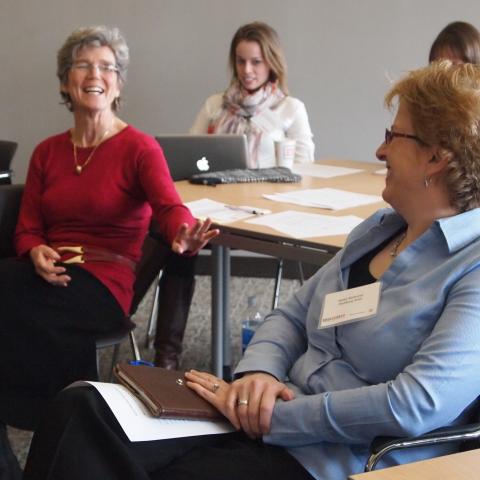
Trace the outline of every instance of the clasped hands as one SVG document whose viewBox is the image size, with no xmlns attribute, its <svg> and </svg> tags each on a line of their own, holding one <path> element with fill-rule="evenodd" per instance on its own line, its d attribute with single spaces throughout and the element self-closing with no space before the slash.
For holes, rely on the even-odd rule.
<svg viewBox="0 0 480 480">
<path fill-rule="evenodd" d="M 254 372 L 245 374 L 242 378 L 236 380 L 230 384 L 209 373 L 192 370 L 185 373 L 186 385 L 218 409 L 232 424 L 238 430 L 242 430 L 252 439 L 257 438 L 269 433 L 274 405 L 277 399 L 287 401 L 295 399 L 293 391 L 270 374 L 262 372 Z"/>
</svg>

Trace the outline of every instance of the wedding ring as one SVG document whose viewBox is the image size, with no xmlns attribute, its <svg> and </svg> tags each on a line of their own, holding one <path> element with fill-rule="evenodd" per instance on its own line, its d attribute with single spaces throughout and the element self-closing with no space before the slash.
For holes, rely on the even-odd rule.
<svg viewBox="0 0 480 480">
<path fill-rule="evenodd" d="M 215 393 L 216 393 L 216 392 L 220 387 L 221 386 L 217 383 L 214 383 L 212 387 L 212 392 Z"/>
<path fill-rule="evenodd" d="M 237 404 L 238 406 L 243 405 L 248 406 L 248 400 L 246 399 L 238 399 Z"/>
</svg>

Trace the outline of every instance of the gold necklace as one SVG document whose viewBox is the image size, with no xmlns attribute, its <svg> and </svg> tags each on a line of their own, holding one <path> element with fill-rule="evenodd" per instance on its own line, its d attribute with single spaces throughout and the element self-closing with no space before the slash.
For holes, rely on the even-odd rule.
<svg viewBox="0 0 480 480">
<path fill-rule="evenodd" d="M 92 158 L 95 152 L 99 146 L 104 140 L 110 131 L 110 129 L 106 129 L 99 141 L 94 147 L 92 151 L 87 158 L 85 162 L 81 165 L 78 163 L 77 156 L 77 147 L 75 143 L 72 138 L 75 169 L 76 174 L 79 175 L 81 174 L 84 168 L 88 165 Z"/>
<path fill-rule="evenodd" d="M 395 258 L 398 254 L 398 250 L 401 244 L 406 237 L 406 231 L 405 231 L 398 237 L 389 253 L 392 258 Z"/>
</svg>

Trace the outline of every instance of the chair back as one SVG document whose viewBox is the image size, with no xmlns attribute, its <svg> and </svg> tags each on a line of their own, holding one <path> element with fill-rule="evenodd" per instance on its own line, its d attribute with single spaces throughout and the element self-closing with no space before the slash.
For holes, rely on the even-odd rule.
<svg viewBox="0 0 480 480">
<path fill-rule="evenodd" d="M 11 182 L 12 171 L 11 170 L 11 163 L 16 150 L 18 145 L 16 142 L 10 141 L 0 140 L 0 185 L 5 184 L 10 184 Z"/>
<path fill-rule="evenodd" d="M 17 143 L 12 141 L 0 140 L 0 171 L 9 170 L 11 165 L 11 162 L 17 149 L 18 145 Z"/>
<path fill-rule="evenodd" d="M 125 324 L 116 331 L 107 333 L 96 338 L 97 356 L 97 370 L 100 371 L 99 350 L 105 347 L 114 346 L 111 362 L 109 381 L 112 381 L 112 373 L 118 357 L 120 343 L 125 339 L 127 335 L 130 337 L 130 344 L 134 360 L 141 361 L 141 354 L 133 331 L 136 326 L 131 319 L 154 280 L 158 280 L 160 272 L 165 264 L 168 253 L 168 249 L 163 243 L 161 239 L 153 236 L 150 233 L 146 235 L 142 248 L 142 256 L 137 266 L 136 272 L 136 276 L 133 288 L 134 292 L 129 314 L 125 319 Z"/>
<path fill-rule="evenodd" d="M 110 346 L 116 346 L 112 359 L 112 370 L 117 358 L 119 345 L 129 334 L 135 360 L 141 360 L 140 353 L 133 334 L 134 324 L 130 319 L 137 309 L 139 304 L 153 282 L 158 276 L 165 263 L 168 251 L 159 239 L 147 234 L 142 249 L 142 256 L 136 270 L 136 278 L 134 284 L 134 295 L 129 315 L 125 320 L 125 324 L 115 331 L 100 335 L 96 338 L 97 358 L 97 370 L 99 365 L 99 359 L 98 350 Z M 0 185 L 0 258 L 12 257 L 16 255 L 13 239 L 18 217 L 24 186 L 20 185 Z"/>
<path fill-rule="evenodd" d="M 24 185 L 0 185 L 0 258 L 11 257 L 17 255 L 14 248 L 13 239 L 15 230 L 23 192 Z"/>
<path fill-rule="evenodd" d="M 136 278 L 134 284 L 134 294 L 130 310 L 130 316 L 135 313 L 141 301 L 154 281 L 158 276 L 165 264 L 169 249 L 158 239 L 153 237 L 150 233 L 146 235 L 142 248 L 142 256 L 136 270 Z"/>
</svg>

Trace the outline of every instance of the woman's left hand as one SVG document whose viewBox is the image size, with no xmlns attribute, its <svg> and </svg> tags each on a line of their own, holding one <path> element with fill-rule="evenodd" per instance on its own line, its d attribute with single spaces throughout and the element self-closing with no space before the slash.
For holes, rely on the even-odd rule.
<svg viewBox="0 0 480 480">
<path fill-rule="evenodd" d="M 237 430 L 241 429 L 251 438 L 257 438 L 269 432 L 273 409 L 277 399 L 288 401 L 295 398 L 294 392 L 284 384 L 271 375 L 263 372 L 252 372 L 230 384 L 209 373 L 192 370 L 185 373 L 188 388 L 189 387 L 214 406 L 228 419 Z"/>
<path fill-rule="evenodd" d="M 172 251 L 178 254 L 181 254 L 187 251 L 194 253 L 202 248 L 213 238 L 219 234 L 219 230 L 215 229 L 209 230 L 212 222 L 208 217 L 205 221 L 199 220 L 191 227 L 186 224 L 181 225 L 172 243 Z"/>
<path fill-rule="evenodd" d="M 242 427 L 236 414 L 231 415 L 227 408 L 228 394 L 232 385 L 210 373 L 191 370 L 184 373 L 187 380 L 186 385 L 210 403 L 222 413 L 233 425 L 238 430 Z"/>
</svg>

